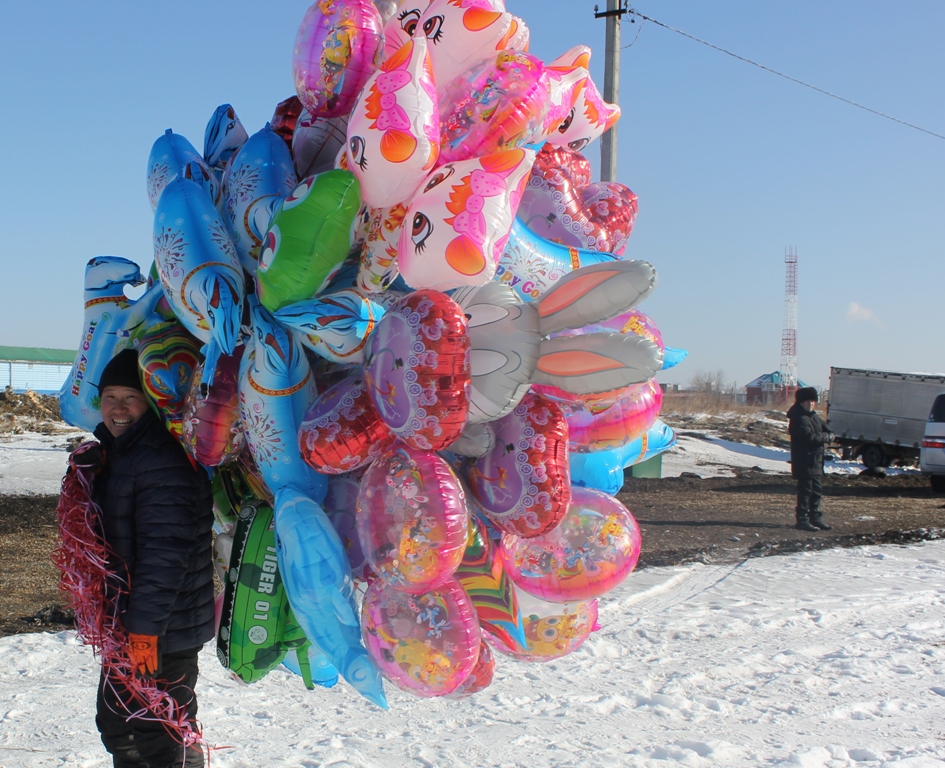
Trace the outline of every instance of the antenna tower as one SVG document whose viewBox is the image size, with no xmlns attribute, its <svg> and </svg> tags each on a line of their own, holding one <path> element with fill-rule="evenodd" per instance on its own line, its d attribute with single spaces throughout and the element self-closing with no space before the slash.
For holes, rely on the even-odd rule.
<svg viewBox="0 0 945 768">
<path fill-rule="evenodd" d="M 797 389 L 797 352 L 796 345 L 797 323 L 797 257 L 796 248 L 786 247 L 784 260 L 786 271 L 784 316 L 782 337 L 780 370 L 785 400 L 790 400 Z"/>
</svg>

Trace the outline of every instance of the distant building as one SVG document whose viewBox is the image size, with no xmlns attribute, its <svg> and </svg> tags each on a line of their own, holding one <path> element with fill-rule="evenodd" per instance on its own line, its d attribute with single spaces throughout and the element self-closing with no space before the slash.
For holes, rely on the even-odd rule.
<svg viewBox="0 0 945 768">
<path fill-rule="evenodd" d="M 771 405 L 782 406 L 789 396 L 788 388 L 791 394 L 796 387 L 810 386 L 798 379 L 795 386 L 787 387 L 781 372 L 777 371 L 772 373 L 762 375 L 747 384 L 745 388 L 746 392 L 746 404 L 751 405 Z"/>
<path fill-rule="evenodd" d="M 0 346 L 0 390 L 9 387 L 18 392 L 30 390 L 43 394 L 58 394 L 70 371 L 76 356 L 75 350 Z"/>
</svg>

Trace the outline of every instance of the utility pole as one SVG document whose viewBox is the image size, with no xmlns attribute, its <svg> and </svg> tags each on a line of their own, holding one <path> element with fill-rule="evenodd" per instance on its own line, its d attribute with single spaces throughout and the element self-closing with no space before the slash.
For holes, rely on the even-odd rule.
<svg viewBox="0 0 945 768">
<path fill-rule="evenodd" d="M 798 263 L 796 248 L 786 247 L 784 260 L 786 267 L 784 317 L 782 337 L 780 370 L 784 397 L 786 402 L 791 402 L 794 394 L 798 387 L 797 373 L 797 270 Z"/>
<path fill-rule="evenodd" d="M 620 36 L 621 16 L 628 11 L 622 6 L 623 0 L 607 0 L 607 10 L 600 13 L 595 5 L 595 18 L 606 18 L 606 24 L 604 91 L 603 98 L 605 102 L 618 103 L 620 52 Z M 601 181 L 615 181 L 617 173 L 617 128 L 616 124 L 601 136 Z"/>
</svg>

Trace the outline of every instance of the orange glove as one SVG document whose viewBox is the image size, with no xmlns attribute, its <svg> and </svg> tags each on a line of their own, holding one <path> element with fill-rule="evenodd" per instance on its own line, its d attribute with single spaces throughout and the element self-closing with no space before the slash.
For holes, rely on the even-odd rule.
<svg viewBox="0 0 945 768">
<path fill-rule="evenodd" d="M 128 651 L 133 671 L 137 677 L 153 677 L 159 670 L 158 637 L 148 635 L 129 633 L 129 640 Z"/>
</svg>

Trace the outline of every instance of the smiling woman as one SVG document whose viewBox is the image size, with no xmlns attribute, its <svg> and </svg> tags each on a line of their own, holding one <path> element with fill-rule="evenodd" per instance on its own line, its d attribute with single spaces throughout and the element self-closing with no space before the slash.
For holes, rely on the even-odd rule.
<svg viewBox="0 0 945 768">
<path fill-rule="evenodd" d="M 149 407 L 143 391 L 138 365 L 138 355 L 135 350 L 127 349 L 118 354 L 106 365 L 98 385 L 101 397 L 101 409 L 103 423 L 113 437 L 118 437 L 134 424 L 147 412 Z"/>
</svg>

